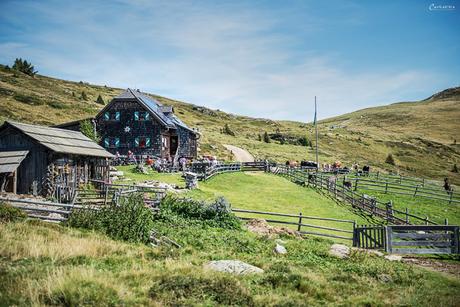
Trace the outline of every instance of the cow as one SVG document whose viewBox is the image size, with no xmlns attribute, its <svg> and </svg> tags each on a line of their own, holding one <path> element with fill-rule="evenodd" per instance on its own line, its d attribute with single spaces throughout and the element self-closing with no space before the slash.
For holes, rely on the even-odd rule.
<svg viewBox="0 0 460 307">
<path fill-rule="evenodd" d="M 343 182 L 343 184 L 344 188 L 349 189 L 353 188 L 352 187 L 352 185 L 351 181 L 348 181 L 344 179 Z"/>
</svg>

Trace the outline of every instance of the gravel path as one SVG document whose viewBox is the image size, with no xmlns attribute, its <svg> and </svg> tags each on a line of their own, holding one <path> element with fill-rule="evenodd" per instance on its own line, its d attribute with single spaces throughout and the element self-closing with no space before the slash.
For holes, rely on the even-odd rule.
<svg viewBox="0 0 460 307">
<path fill-rule="evenodd" d="M 241 148 L 231 145 L 222 145 L 233 154 L 237 162 L 254 162 L 254 157 L 247 151 Z"/>
</svg>

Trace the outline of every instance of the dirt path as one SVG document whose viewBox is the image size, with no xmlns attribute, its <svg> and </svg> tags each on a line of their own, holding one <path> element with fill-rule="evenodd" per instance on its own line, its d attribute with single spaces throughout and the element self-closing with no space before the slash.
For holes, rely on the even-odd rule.
<svg viewBox="0 0 460 307">
<path fill-rule="evenodd" d="M 254 162 L 254 157 L 247 151 L 241 148 L 231 145 L 222 145 L 233 154 L 237 162 Z"/>
</svg>

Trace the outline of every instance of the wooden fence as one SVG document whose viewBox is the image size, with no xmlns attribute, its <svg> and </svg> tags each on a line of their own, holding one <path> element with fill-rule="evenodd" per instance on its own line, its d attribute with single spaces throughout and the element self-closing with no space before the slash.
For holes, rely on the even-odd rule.
<svg viewBox="0 0 460 307">
<path fill-rule="evenodd" d="M 354 235 L 353 246 L 361 248 L 370 249 L 385 249 L 385 241 L 386 243 L 385 234 L 385 229 L 383 225 L 361 225 L 354 228 Z"/>
<path fill-rule="evenodd" d="M 394 209 L 392 202 L 383 202 L 373 197 L 368 196 L 364 194 L 360 194 L 352 188 L 348 188 L 342 185 L 337 184 L 336 177 L 327 174 L 319 173 L 309 173 L 293 168 L 279 165 L 275 167 L 270 167 L 270 172 L 286 177 L 295 183 L 327 191 L 331 196 L 338 200 L 347 202 L 355 208 L 361 209 L 369 214 L 383 219 L 390 224 L 415 224 L 413 223 L 436 225 L 436 223 L 432 221 L 427 217 L 423 217 L 409 213 L 409 209 L 400 210 Z"/>
<path fill-rule="evenodd" d="M 460 204 L 460 194 L 455 192 L 447 192 L 440 187 L 437 187 L 429 185 L 414 184 L 402 183 L 397 181 L 384 179 L 374 179 L 366 177 L 359 177 L 345 176 L 344 180 L 352 181 L 353 183 L 354 190 L 361 189 L 371 190 L 385 193 L 407 195 L 415 197 L 421 197 L 429 199 L 444 201 L 450 203 Z"/>
<path fill-rule="evenodd" d="M 386 252 L 390 253 L 405 254 L 460 254 L 459 243 L 459 226 L 435 225 L 425 226 L 427 225 L 407 225 L 401 226 L 397 225 L 385 226 L 386 238 Z"/>
<path fill-rule="evenodd" d="M 243 209 L 237 209 L 233 208 L 232 212 L 236 213 L 239 218 L 246 220 L 257 218 L 262 218 L 269 223 L 288 225 L 294 225 L 299 233 L 304 234 L 334 238 L 353 241 L 353 235 L 356 222 L 352 220 L 336 219 L 303 215 L 302 213 L 296 214 L 291 214 L 271 212 L 267 212 Z M 318 225 L 304 222 L 309 220 L 319 220 L 325 222 L 342 223 L 351 227 L 348 228 L 341 228 Z M 282 217 L 292 219 L 291 221 L 276 219 L 276 217 Z"/>
</svg>

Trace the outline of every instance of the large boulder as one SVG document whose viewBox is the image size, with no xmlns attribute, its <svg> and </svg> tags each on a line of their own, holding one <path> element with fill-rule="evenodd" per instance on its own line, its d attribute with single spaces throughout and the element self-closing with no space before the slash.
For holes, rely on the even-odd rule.
<svg viewBox="0 0 460 307">
<path fill-rule="evenodd" d="M 205 267 L 203 268 L 215 271 L 222 272 L 230 273 L 239 275 L 254 274 L 259 274 L 265 271 L 257 267 L 238 260 L 219 260 L 217 261 L 211 261 L 203 266 Z"/>
<path fill-rule="evenodd" d="M 330 255 L 343 259 L 346 258 L 348 258 L 350 253 L 350 249 L 348 246 L 341 244 L 333 244 L 330 249 L 329 252 Z"/>
<path fill-rule="evenodd" d="M 284 246 L 277 243 L 274 249 L 274 252 L 278 254 L 287 254 L 287 251 L 285 247 Z"/>
</svg>

